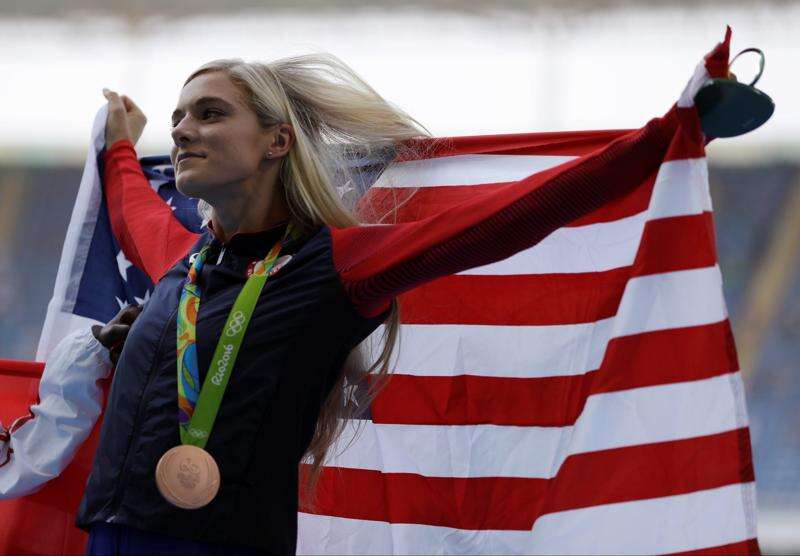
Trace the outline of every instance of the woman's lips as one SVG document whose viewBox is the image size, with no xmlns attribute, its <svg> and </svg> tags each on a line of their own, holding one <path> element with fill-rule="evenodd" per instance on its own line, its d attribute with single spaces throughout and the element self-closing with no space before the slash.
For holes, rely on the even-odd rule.
<svg viewBox="0 0 800 556">
<path fill-rule="evenodd" d="M 187 156 L 178 161 L 178 166 L 179 166 L 187 161 L 192 160 L 200 159 L 204 158 L 199 156 L 193 155 L 189 156 Z"/>
</svg>

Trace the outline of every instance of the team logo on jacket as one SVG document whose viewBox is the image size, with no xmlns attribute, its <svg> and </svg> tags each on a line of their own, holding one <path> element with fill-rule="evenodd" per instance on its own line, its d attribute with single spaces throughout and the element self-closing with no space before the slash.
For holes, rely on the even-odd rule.
<svg viewBox="0 0 800 556">
<path fill-rule="evenodd" d="M 269 278 L 276 273 L 287 263 L 292 259 L 292 255 L 285 255 L 277 259 L 274 264 L 268 275 Z M 262 259 L 257 259 L 249 262 L 246 272 L 246 276 L 249 277 L 253 272 L 256 266 Z"/>
<path fill-rule="evenodd" d="M 268 276 L 271 276 L 275 274 L 292 259 L 292 255 L 286 255 L 278 258 L 275 262 L 272 268 L 269 272 Z"/>
</svg>

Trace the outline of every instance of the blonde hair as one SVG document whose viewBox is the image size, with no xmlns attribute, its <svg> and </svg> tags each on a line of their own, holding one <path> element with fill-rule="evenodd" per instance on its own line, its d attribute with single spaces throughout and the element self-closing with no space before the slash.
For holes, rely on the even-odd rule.
<svg viewBox="0 0 800 556">
<path fill-rule="evenodd" d="M 303 230 L 325 224 L 338 228 L 359 224 L 352 207 L 362 187 L 354 159 L 377 161 L 392 153 L 402 157 L 417 157 L 421 143 L 410 139 L 431 136 L 425 128 L 402 110 L 386 101 L 348 66 L 334 55 L 319 53 L 283 58 L 269 63 L 245 62 L 239 59 L 221 59 L 204 64 L 188 77 L 185 84 L 204 72 L 224 71 L 239 88 L 264 127 L 285 122 L 294 127 L 295 143 L 281 163 L 280 179 L 293 222 Z M 364 342 L 351 352 L 336 384 L 323 404 L 306 457 L 311 463 L 309 472 L 303 474 L 304 491 L 309 503 L 330 445 L 340 436 L 347 419 L 366 408 L 388 379 L 391 356 L 398 338 L 399 320 L 397 304 L 393 302 L 391 312 L 385 323 L 382 349 L 372 365 L 366 363 L 368 345 Z M 367 381 L 369 387 L 347 389 L 361 399 L 346 399 L 344 383 L 357 384 Z M 213 208 L 202 199 L 197 207 L 203 219 L 210 220 Z M 351 207 L 342 199 L 349 198 Z"/>
</svg>

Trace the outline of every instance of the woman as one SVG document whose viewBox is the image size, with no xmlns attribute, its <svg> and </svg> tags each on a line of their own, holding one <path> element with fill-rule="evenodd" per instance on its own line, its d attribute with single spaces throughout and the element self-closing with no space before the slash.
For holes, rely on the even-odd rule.
<svg viewBox="0 0 800 556">
<path fill-rule="evenodd" d="M 570 221 L 625 193 L 645 178 L 657 164 L 685 115 L 675 108 L 590 157 L 568 163 L 557 173 L 549 171 L 510 185 L 419 222 L 362 227 L 342 204 L 334 187 L 335 175 L 347 173 L 348 144 L 368 155 L 401 144 L 410 150 L 424 132 L 414 120 L 386 102 L 333 55 L 291 57 L 263 65 L 225 59 L 204 65 L 186 80 L 173 116 L 172 155 L 178 190 L 198 199 L 208 225 L 197 235 L 182 227 L 143 177 L 134 148 L 146 120 L 132 101 L 108 90 L 107 151 L 104 158 L 105 193 L 114 231 L 128 257 L 157 283 L 149 302 L 131 328 L 119 360 L 94 465 L 76 523 L 91 532 L 89 553 L 102 553 L 103 543 L 127 541 L 131 551 L 219 553 L 295 553 L 299 463 L 308 454 L 317 470 L 336 434 L 339 420 L 352 407 L 342 402 L 343 381 L 360 382 L 367 371 L 350 357 L 362 341 L 382 323 L 387 323 L 386 348 L 371 368 L 385 375 L 397 325 L 395 296 L 432 279 L 502 259 L 531 246 Z M 209 492 L 215 489 L 214 463 L 220 475 L 218 489 L 203 500 L 188 501 L 175 492 L 202 474 Z M 204 450 L 203 460 L 190 460 L 188 449 Z M 178 469 L 186 456 L 184 468 L 170 479 L 165 470 Z M 265 278 L 266 285 L 250 292 L 252 283 Z M 614 168 L 621 164 L 628 170 L 622 178 Z M 194 426 L 200 412 L 207 426 Z M 252 317 L 241 306 L 249 299 Z M 225 344 L 235 334 L 241 341 Z"/>
</svg>

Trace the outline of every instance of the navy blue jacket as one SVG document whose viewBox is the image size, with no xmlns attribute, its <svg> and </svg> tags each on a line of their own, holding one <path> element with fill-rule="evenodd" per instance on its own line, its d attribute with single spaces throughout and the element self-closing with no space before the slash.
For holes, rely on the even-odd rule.
<svg viewBox="0 0 800 556">
<path fill-rule="evenodd" d="M 323 227 L 309 238 L 287 242 L 282 252 L 293 258 L 268 280 L 255 309 L 206 448 L 221 470 L 221 489 L 210 505 L 191 511 L 178 509 L 162 498 L 154 482 L 155 465 L 163 453 L 180 443 L 177 421 L 176 350 L 176 316 L 181 289 L 189 268 L 189 255 L 175 264 L 162 278 L 129 333 L 114 375 L 95 462 L 79 512 L 78 525 L 84 528 L 96 521 L 121 523 L 141 529 L 202 540 L 237 543 L 263 547 L 276 554 L 291 554 L 295 551 L 298 463 L 312 437 L 318 413 L 349 351 L 379 324 L 385 315 L 369 318 L 357 314 L 332 266 L 330 233 Z M 210 240 L 212 245 L 201 275 L 202 294 L 197 326 L 198 363 L 201 385 L 229 311 L 246 278 L 245 269 L 254 258 L 262 258 L 284 231 L 284 225 L 259 233 L 234 236 L 220 257 L 222 245 L 207 231 L 192 252 L 198 252 L 202 244 Z M 313 349 L 309 349 L 308 338 L 314 338 Z"/>
</svg>

